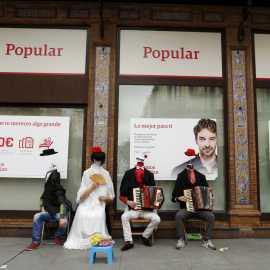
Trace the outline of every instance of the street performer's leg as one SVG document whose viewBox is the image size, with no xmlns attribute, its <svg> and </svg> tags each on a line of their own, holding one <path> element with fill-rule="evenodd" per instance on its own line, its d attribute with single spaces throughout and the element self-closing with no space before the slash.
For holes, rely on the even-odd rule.
<svg viewBox="0 0 270 270">
<path fill-rule="evenodd" d="M 213 213 L 208 211 L 197 211 L 195 212 L 196 218 L 206 221 L 206 223 L 205 240 L 210 240 L 212 231 L 214 227 L 214 225 L 215 217 Z"/>
<path fill-rule="evenodd" d="M 48 212 L 39 212 L 34 215 L 33 222 L 32 239 L 32 243 L 25 249 L 29 251 L 36 249 L 40 247 L 40 233 L 44 222 L 53 219 L 53 215 L 52 217 Z"/>
<path fill-rule="evenodd" d="M 53 219 L 53 215 L 52 217 L 48 212 L 39 212 L 34 215 L 33 222 L 32 240 L 33 243 L 40 243 L 40 233 L 44 222 Z"/>
<path fill-rule="evenodd" d="M 64 235 L 67 228 L 67 226 L 63 227 L 60 227 L 59 225 L 58 229 L 54 235 L 54 237 L 62 237 Z M 54 214 L 54 219 L 58 220 L 59 222 L 60 218 L 60 213 L 59 213 L 55 215 Z M 65 219 L 68 221 L 67 215 L 66 217 L 65 215 Z"/>
<path fill-rule="evenodd" d="M 139 211 L 130 210 L 130 211 L 123 213 L 121 219 L 122 219 L 122 223 L 124 238 L 125 242 L 133 242 L 131 230 L 130 219 L 138 219 L 139 217 Z"/>
<path fill-rule="evenodd" d="M 207 222 L 205 236 L 205 240 L 204 238 L 203 244 L 202 246 L 209 249 L 216 250 L 216 248 L 212 242 L 211 243 L 210 237 L 211 239 L 211 235 L 214 225 L 215 217 L 213 213 L 208 211 L 196 211 L 195 213 L 196 217 Z"/>
<path fill-rule="evenodd" d="M 153 230 L 156 229 L 161 220 L 157 213 L 156 213 L 152 211 L 143 211 L 142 217 L 145 219 L 150 219 L 151 221 L 146 228 L 142 235 L 143 237 L 148 239 L 152 234 Z"/>
<path fill-rule="evenodd" d="M 183 240 L 185 239 L 184 230 L 184 221 L 192 217 L 193 217 L 193 212 L 188 211 L 185 209 L 179 209 L 181 210 L 176 213 L 175 221 L 176 219 L 176 226 L 178 238 L 179 240 Z"/>
<path fill-rule="evenodd" d="M 180 211 L 178 211 L 175 218 L 176 222 L 176 226 L 178 238 L 178 241 L 176 245 L 176 249 L 181 250 L 185 245 L 184 225 L 184 221 L 192 217 L 193 217 L 193 212 L 188 211 L 185 209 L 180 209 Z"/>
</svg>

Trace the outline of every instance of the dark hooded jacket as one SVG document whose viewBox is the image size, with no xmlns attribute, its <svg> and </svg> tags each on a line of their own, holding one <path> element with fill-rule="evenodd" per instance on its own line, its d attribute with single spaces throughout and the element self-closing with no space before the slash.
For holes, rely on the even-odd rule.
<svg viewBox="0 0 270 270">
<path fill-rule="evenodd" d="M 66 202 L 65 195 L 66 191 L 60 183 L 60 173 L 56 170 L 54 170 L 50 175 L 48 179 L 45 184 L 44 191 L 40 199 L 41 201 L 40 206 L 42 207 L 43 206 L 45 210 L 46 211 L 52 215 L 57 215 L 55 214 L 60 213 L 60 218 L 65 218 L 66 213 L 68 206 Z"/>
</svg>

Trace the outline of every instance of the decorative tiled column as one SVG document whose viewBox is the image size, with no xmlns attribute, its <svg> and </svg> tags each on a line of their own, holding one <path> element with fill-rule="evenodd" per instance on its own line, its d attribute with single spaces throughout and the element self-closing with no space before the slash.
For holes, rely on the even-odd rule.
<svg viewBox="0 0 270 270">
<path fill-rule="evenodd" d="M 234 169 L 234 179 L 231 178 L 231 182 L 234 187 L 234 190 L 230 189 L 231 197 L 235 200 L 231 200 L 230 221 L 231 227 L 239 227 L 239 237 L 253 237 L 254 233 L 253 227 L 258 226 L 260 219 L 260 214 L 258 210 L 254 208 L 251 199 L 252 198 L 251 193 L 252 192 L 250 174 L 250 160 L 249 137 L 249 130 L 248 125 L 249 121 L 248 106 L 247 74 L 246 61 L 246 50 L 231 50 L 232 76 L 232 89 L 233 139 Z"/>
<path fill-rule="evenodd" d="M 94 107 L 93 116 L 93 147 L 98 146 L 106 153 L 106 156 L 108 156 L 108 141 L 109 119 L 109 105 L 110 83 L 110 67 L 111 51 L 111 47 L 107 47 L 97 46 L 95 52 L 95 73 L 94 96 L 94 100 L 93 109 Z"/>
<path fill-rule="evenodd" d="M 250 177 L 250 161 L 248 129 L 248 110 L 247 89 L 246 66 L 246 52 L 242 50 L 232 50 L 232 86 L 233 96 L 232 94 L 233 102 L 233 122 L 234 144 L 234 153 L 235 175 L 235 205 L 246 205 L 251 204 Z"/>
</svg>

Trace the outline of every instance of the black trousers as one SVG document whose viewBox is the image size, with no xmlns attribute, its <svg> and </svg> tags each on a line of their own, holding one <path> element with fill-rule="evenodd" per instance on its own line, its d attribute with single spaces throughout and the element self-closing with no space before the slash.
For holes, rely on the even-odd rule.
<svg viewBox="0 0 270 270">
<path fill-rule="evenodd" d="M 184 221 L 191 218 L 195 218 L 206 221 L 207 222 L 206 226 L 205 239 L 209 240 L 211 238 L 211 234 L 214 226 L 215 217 L 213 213 L 208 211 L 198 211 L 192 212 L 188 211 L 185 209 L 181 209 L 181 210 L 177 212 L 175 219 L 176 219 L 176 227 L 179 240 L 180 239 L 185 239 L 184 234 Z"/>
</svg>

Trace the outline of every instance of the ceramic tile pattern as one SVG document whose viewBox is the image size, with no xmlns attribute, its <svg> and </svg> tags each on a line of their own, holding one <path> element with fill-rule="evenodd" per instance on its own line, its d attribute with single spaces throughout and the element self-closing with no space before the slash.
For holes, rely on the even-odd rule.
<svg viewBox="0 0 270 270">
<path fill-rule="evenodd" d="M 94 101 L 93 108 L 94 106 L 93 121 L 93 147 L 98 146 L 106 153 L 106 156 L 108 156 L 108 135 L 109 125 L 108 127 L 109 119 L 109 105 L 110 83 L 110 65 L 111 51 L 111 47 L 107 47 L 97 46 L 95 53 L 95 76 L 94 97 Z"/>
<path fill-rule="evenodd" d="M 246 57 L 246 50 L 231 50 L 232 64 L 232 79 L 233 117 L 234 122 L 233 126 L 234 132 L 234 147 L 235 181 L 235 205 L 247 205 L 251 204 L 250 179 L 250 161 L 248 129 L 248 103 L 247 98 Z"/>
</svg>

